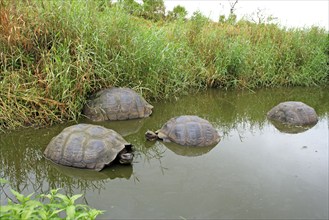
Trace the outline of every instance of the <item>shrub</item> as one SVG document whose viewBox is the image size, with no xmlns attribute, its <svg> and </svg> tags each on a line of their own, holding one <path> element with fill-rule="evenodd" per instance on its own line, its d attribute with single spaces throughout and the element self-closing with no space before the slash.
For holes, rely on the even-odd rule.
<svg viewBox="0 0 329 220">
<path fill-rule="evenodd" d="M 42 194 L 32 199 L 33 193 L 27 196 L 25 196 L 14 190 L 10 189 L 11 193 L 15 196 L 17 203 L 12 200 L 14 199 L 8 199 L 8 204 L 0 207 L 0 219 L 6 220 L 14 219 L 12 220 L 21 219 L 38 219 L 36 220 L 43 219 L 51 220 L 54 219 L 62 219 L 64 218 L 68 220 L 79 219 L 81 220 L 86 219 L 95 219 L 98 215 L 103 213 L 104 211 L 93 209 L 86 205 L 80 204 L 75 204 L 75 201 L 82 196 L 82 194 L 74 195 L 70 197 L 59 193 L 59 189 L 55 189 L 51 190 L 49 194 Z M 7 181 L 0 179 L 3 184 Z M 48 199 L 48 202 L 44 201 Z"/>
</svg>

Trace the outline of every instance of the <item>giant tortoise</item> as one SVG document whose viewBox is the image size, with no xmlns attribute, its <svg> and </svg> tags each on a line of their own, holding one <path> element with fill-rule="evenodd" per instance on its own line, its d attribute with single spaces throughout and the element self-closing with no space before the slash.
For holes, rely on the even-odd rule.
<svg viewBox="0 0 329 220">
<path fill-rule="evenodd" d="M 123 139 L 123 137 L 114 131 L 101 126 L 88 124 L 78 124 L 66 128 L 59 134 L 52 139 L 44 151 L 44 156 L 54 162 L 62 165 L 75 167 L 93 169 L 97 171 L 102 170 L 105 166 L 110 164 L 115 161 L 122 164 L 129 164 L 133 161 L 132 145 Z"/>
<path fill-rule="evenodd" d="M 318 122 L 318 117 L 314 109 L 311 107 L 307 105 L 302 102 L 294 101 L 286 101 L 288 102 L 283 102 L 272 108 L 267 114 L 267 118 L 272 121 L 281 123 L 286 125 L 295 126 L 307 126 L 314 125 Z"/>
<path fill-rule="evenodd" d="M 185 115 L 181 116 L 172 118 L 163 125 L 161 129 L 155 132 L 147 131 L 145 134 L 147 140 L 154 140 L 159 139 L 165 142 L 173 142 L 181 145 L 190 146 L 207 146 L 216 144 L 220 141 L 220 137 L 218 133 L 212 125 L 208 121 L 197 116 L 191 115 Z"/>
<path fill-rule="evenodd" d="M 153 106 L 146 102 L 144 98 L 138 94 L 134 90 L 127 88 L 120 88 L 112 87 L 112 88 L 100 90 L 100 91 L 92 95 L 84 106 L 83 113 L 86 117 L 94 121 L 119 120 L 123 120 L 140 118 L 144 118 L 150 116 L 152 112 Z"/>
</svg>

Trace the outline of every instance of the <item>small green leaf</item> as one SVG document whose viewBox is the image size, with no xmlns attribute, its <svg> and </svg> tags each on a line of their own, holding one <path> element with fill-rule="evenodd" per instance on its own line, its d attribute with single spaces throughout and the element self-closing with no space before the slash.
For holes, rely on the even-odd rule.
<svg viewBox="0 0 329 220">
<path fill-rule="evenodd" d="M 36 208 L 37 207 L 43 207 L 44 206 L 40 201 L 34 200 L 29 200 L 29 202 L 28 200 L 26 204 L 29 206 L 32 206 Z"/>
<path fill-rule="evenodd" d="M 20 203 L 24 203 L 24 195 L 23 195 L 12 189 L 9 190 L 12 192 L 12 193 L 17 199 Z"/>
<path fill-rule="evenodd" d="M 81 204 L 77 204 L 75 205 L 76 209 L 76 210 L 86 212 L 90 209 L 87 205 Z"/>
<path fill-rule="evenodd" d="M 58 212 L 59 213 L 63 211 L 65 210 L 63 209 L 59 209 L 54 211 L 49 215 L 49 217 L 58 216 Z"/>
<path fill-rule="evenodd" d="M 89 209 L 88 215 L 90 219 L 95 219 L 99 214 L 103 214 L 105 212 L 102 210 L 91 209 L 90 211 Z"/>
<path fill-rule="evenodd" d="M 76 211 L 75 213 L 75 206 L 73 205 L 71 205 L 66 208 L 67 219 L 74 219 Z"/>
<path fill-rule="evenodd" d="M 79 214 L 76 216 L 76 219 L 86 219 L 82 217 L 86 217 L 89 216 L 88 213 L 84 212 Z"/>
<path fill-rule="evenodd" d="M 30 219 L 32 214 L 34 211 L 34 206 L 29 207 L 28 209 L 24 209 L 21 215 L 21 218 L 24 219 Z"/>
<path fill-rule="evenodd" d="M 50 191 L 51 195 L 53 195 L 57 194 L 57 192 L 61 189 L 53 189 Z"/>
<path fill-rule="evenodd" d="M 27 200 L 26 201 L 30 200 L 30 199 L 34 193 L 32 193 L 27 196 L 26 197 Z"/>
<path fill-rule="evenodd" d="M 9 205 L 13 205 L 14 204 L 12 200 L 10 199 L 7 200 L 8 204 Z"/>
<path fill-rule="evenodd" d="M 46 198 L 51 199 L 52 196 L 49 194 L 41 194 L 40 197 L 42 198 Z"/>
<path fill-rule="evenodd" d="M 76 194 L 78 195 L 73 195 L 70 199 L 72 203 L 73 205 L 75 201 L 75 200 L 81 197 L 83 195 L 81 194 Z"/>
<path fill-rule="evenodd" d="M 63 200 L 63 202 L 67 203 L 71 200 L 68 198 L 68 196 L 60 194 L 55 195 L 56 198 L 61 198 L 59 199 Z"/>
<path fill-rule="evenodd" d="M 46 219 L 44 220 L 49 219 L 47 216 L 47 212 L 44 210 L 39 210 L 37 214 L 42 218 L 40 219 Z"/>
<path fill-rule="evenodd" d="M 8 212 L 12 210 L 14 208 L 10 205 L 6 205 L 8 206 L 1 206 L 0 210 L 0 214 Z"/>
<path fill-rule="evenodd" d="M 10 182 L 5 179 L 1 178 L 0 179 L 0 184 L 6 184 Z"/>
</svg>

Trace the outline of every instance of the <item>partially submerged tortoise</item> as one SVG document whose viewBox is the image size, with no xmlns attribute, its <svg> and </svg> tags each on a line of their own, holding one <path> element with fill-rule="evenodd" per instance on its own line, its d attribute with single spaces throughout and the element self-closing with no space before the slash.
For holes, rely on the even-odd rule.
<svg viewBox="0 0 329 220">
<path fill-rule="evenodd" d="M 91 96 L 84 107 L 83 114 L 88 118 L 94 121 L 119 120 L 123 120 L 139 118 L 144 118 L 150 116 L 152 112 L 153 106 L 146 102 L 144 98 L 138 94 L 134 90 L 127 88 L 114 88 L 104 89 Z"/>
<path fill-rule="evenodd" d="M 51 140 L 44 152 L 44 156 L 54 162 L 62 165 L 75 167 L 93 169 L 100 172 L 106 165 L 110 165 L 112 162 L 116 161 L 121 164 L 129 164 L 133 161 L 132 145 L 123 139 L 121 135 L 114 131 L 101 126 L 88 124 L 78 124 L 66 128 Z"/>
<path fill-rule="evenodd" d="M 165 123 L 161 129 L 155 132 L 149 131 L 145 132 L 146 139 L 151 141 L 158 139 L 162 140 L 165 142 L 174 142 L 181 145 L 190 146 L 204 146 L 215 145 L 220 141 L 220 137 L 218 133 L 212 125 L 208 121 L 197 116 L 189 115 L 182 116 L 176 117 L 170 119 L 169 121 Z"/>
<path fill-rule="evenodd" d="M 314 109 L 311 107 L 307 105 L 302 102 L 292 101 L 286 101 L 288 102 L 283 102 L 272 108 L 267 114 L 267 118 L 270 120 L 282 123 L 287 125 L 298 126 L 304 126 L 315 125 L 318 121 L 318 117 Z"/>
</svg>

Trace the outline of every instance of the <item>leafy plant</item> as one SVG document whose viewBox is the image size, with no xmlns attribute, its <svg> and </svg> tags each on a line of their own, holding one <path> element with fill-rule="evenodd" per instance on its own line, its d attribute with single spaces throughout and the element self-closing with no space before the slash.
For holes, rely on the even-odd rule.
<svg viewBox="0 0 329 220">
<path fill-rule="evenodd" d="M 74 195 L 70 197 L 59 193 L 59 189 L 55 189 L 51 190 L 49 194 L 42 194 L 32 199 L 33 193 L 26 196 L 10 188 L 11 193 L 14 195 L 17 202 L 12 199 L 8 199 L 8 204 L 0 207 L 0 219 L 8 220 L 13 219 L 62 219 L 64 218 L 68 220 L 75 219 L 95 219 L 98 215 L 103 213 L 104 211 L 99 210 L 91 208 L 89 206 L 81 204 L 75 204 L 75 201 L 83 195 L 81 194 Z M 1 184 L 7 183 L 7 181 L 0 179 Z"/>
</svg>

